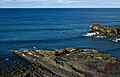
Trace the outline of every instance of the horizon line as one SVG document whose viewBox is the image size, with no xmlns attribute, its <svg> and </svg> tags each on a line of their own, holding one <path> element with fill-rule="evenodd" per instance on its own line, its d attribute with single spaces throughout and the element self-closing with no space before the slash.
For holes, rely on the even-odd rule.
<svg viewBox="0 0 120 77">
<path fill-rule="evenodd" d="M 43 9 L 41 8 L 45 9 L 43 8 L 47 9 L 50 8 L 51 9 L 55 9 L 53 8 L 58 9 L 56 8 L 60 9 L 64 8 L 69 9 L 70 8 L 71 9 L 72 8 L 79 9 L 82 8 L 87 9 L 91 8 L 89 9 L 95 8 L 102 9 L 100 8 L 105 9 L 110 9 L 108 8 L 112 9 L 113 8 L 113 9 L 118 8 L 119 10 L 120 7 L 105 7 L 106 8 L 103 7 L 0 7 L 0 9 L 9 8 L 7 9 L 12 9 L 17 8 L 15 9 L 19 8 L 18 9 L 20 8 L 24 9 L 25 8 L 25 9 L 29 8 L 27 9 L 32 8 L 36 8 L 34 9 L 38 8 Z"/>
</svg>

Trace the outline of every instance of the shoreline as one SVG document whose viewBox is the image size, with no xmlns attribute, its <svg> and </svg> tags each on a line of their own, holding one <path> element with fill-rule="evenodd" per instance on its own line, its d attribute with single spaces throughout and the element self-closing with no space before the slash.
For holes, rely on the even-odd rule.
<svg viewBox="0 0 120 77">
<path fill-rule="evenodd" d="M 25 49 L 21 51 L 17 50 L 12 50 L 12 52 L 18 56 L 19 56 L 24 59 L 28 62 L 29 62 L 31 66 L 30 65 L 27 69 L 24 67 L 25 66 L 20 64 L 20 69 L 17 69 L 13 71 L 11 71 L 12 73 L 16 71 L 17 70 L 19 74 L 19 76 L 22 76 L 24 75 L 24 77 L 31 73 L 31 69 L 34 69 L 34 72 L 29 76 L 33 76 L 34 75 L 40 77 L 38 76 L 42 76 L 42 73 L 41 75 L 39 74 L 41 71 L 44 75 L 49 76 L 55 76 L 60 77 L 58 76 L 67 77 L 73 76 L 76 77 L 81 77 L 90 76 L 94 77 L 96 76 L 100 77 L 104 76 L 111 77 L 115 75 L 117 77 L 119 77 L 120 73 L 120 69 L 117 69 L 120 64 L 117 58 L 113 57 L 110 55 L 101 53 L 100 51 L 92 49 L 81 49 L 69 48 L 65 48 L 67 49 L 51 50 L 31 50 Z M 14 77 L 18 76 L 15 72 L 13 75 Z M 21 71 L 25 70 L 24 71 L 26 72 L 19 72 Z M 38 72 L 39 70 L 39 73 Z M 45 71 L 47 72 L 44 72 Z M 112 73 L 109 73 L 110 72 Z"/>
</svg>

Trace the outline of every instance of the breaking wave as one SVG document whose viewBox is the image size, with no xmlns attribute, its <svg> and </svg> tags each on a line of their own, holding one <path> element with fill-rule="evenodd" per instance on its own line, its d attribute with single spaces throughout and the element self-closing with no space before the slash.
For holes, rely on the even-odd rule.
<svg viewBox="0 0 120 77">
<path fill-rule="evenodd" d="M 120 42 L 120 38 L 117 38 L 111 41 L 117 42 Z"/>
<path fill-rule="evenodd" d="M 87 34 L 83 34 L 82 36 L 93 36 L 97 33 L 85 33 Z"/>
<path fill-rule="evenodd" d="M 95 37 L 96 33 L 88 33 L 84 34 L 81 36 L 90 37 L 98 38 L 110 40 L 114 42 L 120 42 L 120 38 L 115 38 L 103 36 L 96 36 Z"/>
</svg>

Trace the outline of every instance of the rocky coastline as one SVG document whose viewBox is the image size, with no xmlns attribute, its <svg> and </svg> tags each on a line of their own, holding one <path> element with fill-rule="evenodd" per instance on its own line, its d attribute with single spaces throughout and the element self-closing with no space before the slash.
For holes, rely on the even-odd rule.
<svg viewBox="0 0 120 77">
<path fill-rule="evenodd" d="M 100 51 L 92 49 L 81 49 L 69 48 L 65 48 L 67 49 L 51 50 L 33 50 L 25 49 L 21 51 L 22 50 L 12 50 L 13 53 L 19 56 L 24 59 L 32 65 L 27 69 L 21 64 L 20 68 L 18 69 L 12 69 L 8 68 L 1 73 L 1 77 L 119 77 L 120 75 L 120 68 L 117 67 L 120 67 L 120 64 L 117 58 L 113 57 L 110 55 L 101 53 Z M 8 70 L 9 72 L 4 72 Z M 6 76 L 9 75 L 11 76 Z M 2 74 L 3 72 L 4 74 Z M 8 73 L 6 74 L 4 73 Z"/>
<path fill-rule="evenodd" d="M 31 50 L 24 48 L 26 49 L 18 50 L 11 50 L 11 52 L 18 56 L 22 59 L 29 63 L 28 68 L 18 60 L 19 61 L 17 61 L 13 63 L 19 65 L 19 67 L 17 68 L 13 68 L 8 65 L 3 66 L 2 70 L 0 72 L 0 77 L 120 77 L 120 63 L 118 59 L 108 54 L 101 53 L 100 51 L 93 49 L 79 49 L 71 48 L 52 50 L 45 50 L 31 49 Z M 120 38 L 120 27 L 106 27 L 99 24 L 91 24 L 90 27 L 90 32 L 92 37 L 102 36 L 114 38 Z M 0 59 L 1 61 L 5 60 L 9 60 L 8 56 L 4 59 Z"/>
</svg>

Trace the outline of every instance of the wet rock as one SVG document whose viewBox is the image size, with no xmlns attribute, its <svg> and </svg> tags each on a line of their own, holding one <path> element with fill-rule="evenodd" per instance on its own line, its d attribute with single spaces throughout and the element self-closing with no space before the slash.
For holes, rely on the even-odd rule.
<svg viewBox="0 0 120 77">
<path fill-rule="evenodd" d="M 5 58 L 0 58 L 0 61 L 3 61 L 4 59 Z"/>
<path fill-rule="evenodd" d="M 29 52 L 22 52 L 15 50 L 12 51 L 12 52 L 21 57 L 33 65 L 27 70 L 25 69 L 23 65 L 21 65 L 19 70 L 18 70 L 13 73 L 14 75 L 23 76 L 32 76 L 37 77 L 41 76 L 48 77 L 46 76 L 61 77 L 103 77 L 108 75 L 113 76 L 113 74 L 117 74 L 116 77 L 119 77 L 120 73 L 120 68 L 117 68 L 117 66 L 120 66 L 120 64 L 118 60 L 110 55 L 106 54 L 103 54 L 99 51 L 92 49 L 81 49 L 68 48 L 64 49 L 61 49 L 53 51 L 43 50 L 29 50 Z M 113 70 L 115 71 L 117 72 L 113 72 Z M 45 74 L 42 74 L 43 73 Z"/>
<path fill-rule="evenodd" d="M 120 27 L 109 27 L 103 26 L 99 24 L 91 24 L 90 27 L 90 32 L 92 33 L 96 33 L 92 36 L 101 36 L 114 37 L 120 38 Z"/>
<path fill-rule="evenodd" d="M 4 58 L 0 58 L 0 62 L 1 61 L 7 60 L 5 61 L 10 60 L 10 57 L 2 57 Z"/>
</svg>

